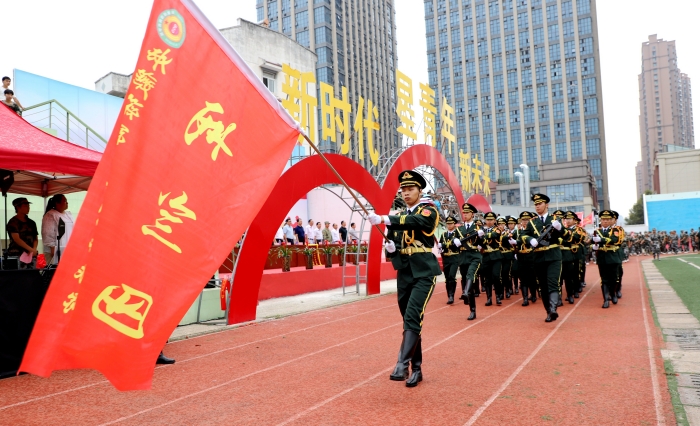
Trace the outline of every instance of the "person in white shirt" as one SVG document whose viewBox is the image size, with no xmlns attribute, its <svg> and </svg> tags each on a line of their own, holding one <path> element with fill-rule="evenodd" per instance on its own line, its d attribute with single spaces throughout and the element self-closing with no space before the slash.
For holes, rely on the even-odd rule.
<svg viewBox="0 0 700 426">
<path fill-rule="evenodd" d="M 323 235 L 321 226 L 321 222 L 317 222 L 314 231 L 314 235 L 315 243 L 320 245 L 323 241 Z"/>
<path fill-rule="evenodd" d="M 338 228 L 338 224 L 334 223 L 331 230 L 332 239 L 331 244 L 336 244 L 340 243 L 340 234 Z"/>
<path fill-rule="evenodd" d="M 286 240 L 287 244 L 293 245 L 295 243 L 296 237 L 293 231 L 293 227 L 292 225 L 291 218 L 287 218 L 284 225 L 282 229 L 283 231 L 284 237 Z"/>
<path fill-rule="evenodd" d="M 306 242 L 307 244 L 311 244 L 315 243 L 315 232 L 314 223 L 313 219 L 309 219 L 307 224 L 304 228 Z"/>
<path fill-rule="evenodd" d="M 284 236 L 284 234 L 282 228 L 283 225 L 278 228 L 274 238 L 275 238 L 275 244 L 281 244 L 283 240 Z"/>
<path fill-rule="evenodd" d="M 68 202 L 65 196 L 61 194 L 55 194 L 48 202 L 45 214 L 42 221 L 42 228 L 41 232 L 45 258 L 47 264 L 57 264 L 59 259 L 59 250 L 61 256 L 65 253 L 65 249 L 72 233 L 74 223 L 72 215 L 68 210 Z M 58 241 L 59 227 L 59 220 L 63 221 L 65 225 L 65 231 L 63 236 Z"/>
</svg>

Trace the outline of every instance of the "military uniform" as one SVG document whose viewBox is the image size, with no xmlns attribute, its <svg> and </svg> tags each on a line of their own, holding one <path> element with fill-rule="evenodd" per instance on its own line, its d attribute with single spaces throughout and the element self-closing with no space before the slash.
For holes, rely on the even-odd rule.
<svg viewBox="0 0 700 426">
<path fill-rule="evenodd" d="M 623 270 L 623 264 L 625 260 L 624 250 L 623 244 L 625 240 L 625 232 L 623 228 L 615 223 L 612 228 L 618 232 L 618 240 L 617 245 L 620 247 L 617 252 L 620 258 L 620 262 L 617 268 L 617 279 L 614 291 L 618 299 L 622 297 L 621 288 L 621 284 L 624 271 Z M 615 211 L 611 211 L 615 220 L 619 219 L 619 214 Z"/>
<path fill-rule="evenodd" d="M 500 229 L 495 225 L 491 228 L 485 228 L 484 231 L 482 249 L 483 247 L 482 263 L 482 267 L 484 271 L 485 287 L 487 298 L 486 306 L 492 306 L 492 291 L 495 291 L 497 305 L 501 305 L 501 299 L 503 292 L 501 277 L 501 273 L 503 256 L 501 252 L 501 240 L 503 235 Z M 484 219 L 497 219 L 495 213 L 489 212 L 484 217 Z"/>
<path fill-rule="evenodd" d="M 576 228 L 575 232 L 580 236 L 578 244 L 572 246 L 572 252 L 575 258 L 576 278 L 576 291 L 574 294 L 574 298 L 579 298 L 579 293 L 583 291 L 583 287 L 585 284 L 586 250 L 586 240 L 588 236 L 584 228 L 580 226 L 581 220 L 576 214 L 575 216 L 576 224 L 575 228 Z"/>
<path fill-rule="evenodd" d="M 400 215 L 379 216 L 375 214 L 369 215 L 368 219 L 373 225 L 383 223 L 387 225 L 390 242 L 386 244 L 387 255 L 397 273 L 397 299 L 400 312 L 403 318 L 404 333 L 396 367 L 390 376 L 391 380 L 406 381 L 406 387 L 416 386 L 422 379 L 422 356 L 421 333 L 426 306 L 433 293 L 437 276 L 441 273 L 437 259 L 432 252 L 435 231 L 439 222 L 438 210 L 430 203 L 419 203 Z M 426 184 L 425 179 L 418 173 L 413 170 L 406 170 L 399 174 L 400 187 L 412 187 L 425 188 Z M 408 371 L 409 361 L 413 370 L 410 377 Z"/>
<path fill-rule="evenodd" d="M 502 217 L 498 219 L 498 224 L 505 226 L 501 230 L 502 234 L 500 250 L 503 256 L 501 268 L 501 281 L 504 294 L 501 294 L 501 298 L 509 299 L 513 292 L 512 282 L 511 277 L 514 258 L 514 247 L 508 241 L 511 236 L 511 232 L 507 227 L 507 223 L 510 216 L 506 217 Z"/>
<path fill-rule="evenodd" d="M 467 320 L 472 320 L 476 318 L 476 308 L 475 297 L 478 296 L 478 289 L 477 275 L 482 263 L 482 257 L 479 247 L 483 233 L 480 226 L 475 222 L 464 223 L 464 224 L 457 229 L 461 253 L 459 266 L 462 283 L 462 294 L 461 298 L 470 308 L 470 314 Z M 462 207 L 463 213 L 476 213 L 477 209 L 469 203 L 465 203 Z"/>
<path fill-rule="evenodd" d="M 458 229 L 455 227 L 452 231 L 446 230 L 441 236 L 439 241 L 443 268 L 445 279 L 446 290 L 448 298 L 447 304 L 454 304 L 454 296 L 456 289 L 456 275 L 460 264 L 461 256 L 460 247 L 453 242 L 458 236 Z M 457 220 L 453 216 L 449 216 L 446 220 L 446 224 L 456 224 Z"/>
<path fill-rule="evenodd" d="M 534 259 L 533 254 L 534 250 L 528 241 L 524 241 L 521 237 L 524 235 L 524 228 L 519 224 L 513 232 L 512 237 L 517 242 L 515 250 L 516 250 L 517 275 L 520 282 L 520 288 L 522 292 L 523 301 L 522 306 L 528 306 L 530 302 L 534 303 L 537 299 L 536 294 L 536 289 L 537 285 L 535 276 L 534 265 Z M 520 214 L 519 219 L 525 219 L 529 221 L 533 216 L 529 212 L 525 211 Z"/>
<path fill-rule="evenodd" d="M 621 260 L 618 252 L 620 248 L 619 244 L 620 236 L 620 232 L 613 226 L 606 228 L 597 229 L 594 234 L 594 244 L 592 247 L 596 252 L 597 263 L 601 279 L 601 283 L 604 300 L 603 308 L 609 308 L 609 300 L 613 300 L 613 304 L 617 304 L 617 297 L 615 290 L 618 277 Z M 600 218 L 613 218 L 614 216 L 610 210 L 604 210 L 599 215 Z M 600 241 L 595 240 L 600 239 Z"/>
<path fill-rule="evenodd" d="M 578 280 L 578 268 L 576 254 L 581 237 L 580 233 L 577 230 L 576 224 L 566 228 L 566 235 L 561 237 L 560 241 L 562 253 L 562 275 L 561 279 L 564 283 L 568 303 L 574 304 L 574 295 L 578 296 L 579 283 Z M 573 212 L 569 211 L 565 213 L 564 218 L 573 220 L 578 216 Z"/>
<path fill-rule="evenodd" d="M 535 272 L 544 306 L 547 312 L 546 323 L 556 320 L 559 316 L 556 310 L 559 303 L 559 283 L 562 265 L 562 256 L 559 244 L 559 238 L 563 236 L 563 226 L 548 212 L 530 221 L 521 238 L 522 242 L 531 244 L 534 249 Z M 535 205 L 549 202 L 549 197 L 542 194 L 535 194 L 531 197 Z"/>
</svg>

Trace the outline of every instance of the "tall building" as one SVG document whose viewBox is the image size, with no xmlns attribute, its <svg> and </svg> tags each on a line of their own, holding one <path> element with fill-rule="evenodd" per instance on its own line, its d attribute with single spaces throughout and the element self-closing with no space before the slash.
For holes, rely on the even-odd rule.
<svg viewBox="0 0 700 426">
<path fill-rule="evenodd" d="M 599 51 L 595 0 L 424 0 L 429 78 L 430 86 L 454 108 L 458 148 L 490 165 L 491 180 L 498 183 L 490 201 L 496 204 L 520 203 L 519 186 L 514 174 L 522 163 L 529 165 L 531 191 L 546 193 L 562 207 L 584 212 L 609 206 Z M 570 172 L 566 172 L 561 163 L 571 163 Z M 457 167 L 457 160 L 447 158 Z"/>
<path fill-rule="evenodd" d="M 350 156 L 373 172 L 377 172 L 393 151 L 399 148 L 396 118 L 395 79 L 397 61 L 396 26 L 393 0 L 257 0 L 257 20 L 267 20 L 271 29 L 279 31 L 315 52 L 319 58 L 316 67 L 316 83 L 324 82 L 334 87 L 335 96 L 340 98 L 341 88 L 346 86 L 352 111 L 351 122 L 355 122 L 360 97 L 364 99 L 365 110 L 370 100 L 377 107 L 381 130 L 374 133 L 374 145 L 379 151 L 379 167 L 372 167 L 368 151 L 364 155 L 364 160 L 360 162 L 356 143 L 352 142 Z M 340 146 L 327 140 L 318 144 L 324 152 L 337 152 Z M 320 129 L 321 119 L 320 112 L 317 116 Z M 359 135 L 354 133 L 353 138 L 357 139 Z"/>
<path fill-rule="evenodd" d="M 692 110 L 692 98 L 690 78 L 679 70 L 675 42 L 658 39 L 656 34 L 649 36 L 648 41 L 642 44 L 642 73 L 638 76 L 640 112 L 639 121 L 642 160 L 638 172 L 641 176 L 637 190 L 638 197 L 646 190 L 654 190 L 654 175 L 656 156 L 659 152 L 664 152 L 694 148 L 694 134 Z"/>
</svg>

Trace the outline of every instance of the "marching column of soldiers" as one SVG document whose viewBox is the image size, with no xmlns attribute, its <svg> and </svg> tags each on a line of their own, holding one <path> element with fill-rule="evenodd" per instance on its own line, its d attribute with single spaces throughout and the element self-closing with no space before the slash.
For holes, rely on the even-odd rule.
<svg viewBox="0 0 700 426">
<path fill-rule="evenodd" d="M 485 306 L 492 306 L 494 295 L 496 307 L 515 294 L 522 294 L 522 306 L 528 306 L 540 299 L 547 315 L 545 322 L 557 321 L 559 315 L 556 308 L 563 306 L 562 288 L 569 304 L 574 304 L 585 286 L 587 244 L 595 253 L 601 278 L 604 301 L 603 308 L 609 308 L 609 300 L 615 305 L 622 296 L 621 290 L 624 231 L 616 222 L 618 213 L 608 210 L 600 212 L 601 226 L 591 237 L 580 225 L 581 220 L 575 212 L 549 211 L 549 198 L 543 194 L 533 194 L 535 212 L 523 211 L 518 218 L 510 217 L 499 218 L 494 212 L 485 212 L 483 224 L 476 216 L 478 209 L 469 203 L 462 205 L 462 218 L 450 216 L 445 219 L 446 229 L 439 237 L 435 236 L 440 220 L 440 215 L 435 205 L 421 198 L 421 192 L 426 186 L 426 180 L 416 170 L 406 170 L 399 174 L 400 193 L 408 209 L 396 215 L 379 215 L 371 212 L 366 218 L 373 225 L 386 225 L 385 247 L 386 255 L 397 272 L 397 302 L 403 321 L 403 336 L 396 365 L 390 376 L 391 381 L 404 381 L 407 387 L 415 387 L 423 380 L 422 331 L 426 307 L 434 291 L 437 276 L 444 272 L 448 304 L 454 304 L 457 287 L 457 271 L 461 274 L 461 299 L 469 308 L 468 320 L 476 319 L 476 299 L 482 291 L 486 293 Z M 443 272 L 432 250 L 435 245 L 439 249 L 443 262 Z"/>
</svg>

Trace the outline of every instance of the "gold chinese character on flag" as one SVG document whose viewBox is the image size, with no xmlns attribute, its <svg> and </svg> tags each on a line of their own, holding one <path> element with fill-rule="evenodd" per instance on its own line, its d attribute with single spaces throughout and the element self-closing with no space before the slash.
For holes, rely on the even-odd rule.
<svg viewBox="0 0 700 426">
<path fill-rule="evenodd" d="M 421 95 L 420 105 L 423 109 L 424 133 L 425 137 L 425 143 L 434 147 L 436 143 L 435 118 L 437 111 L 435 104 L 435 92 L 427 85 L 422 83 L 420 85 Z"/>
<path fill-rule="evenodd" d="M 317 102 L 314 89 L 309 90 L 309 84 L 315 84 L 316 80 L 313 72 L 304 73 L 292 68 L 287 64 L 283 64 L 283 71 L 285 78 L 282 88 L 282 92 L 287 95 L 287 98 L 282 100 L 282 105 L 296 121 L 300 123 L 301 127 L 307 130 L 307 135 L 312 142 L 316 143 L 316 112 Z M 300 134 L 299 143 L 303 142 L 304 138 Z"/>
<path fill-rule="evenodd" d="M 125 114 L 130 118 L 128 119 L 133 120 L 133 117 L 139 117 L 139 108 L 142 108 L 143 106 L 139 101 L 133 94 L 128 94 L 128 102 L 125 107 Z"/>
<path fill-rule="evenodd" d="M 396 112 L 399 117 L 401 124 L 397 129 L 398 132 L 414 140 L 417 139 L 416 133 L 413 131 L 415 115 L 413 108 L 413 93 L 412 80 L 397 69 L 396 72 L 396 81 L 397 105 Z"/>
<path fill-rule="evenodd" d="M 92 308 L 92 313 L 94 317 L 108 325 L 117 331 L 129 337 L 136 339 L 141 339 L 144 335 L 143 324 L 153 303 L 152 297 L 125 284 L 121 284 L 121 286 L 108 286 L 100 293 L 93 303 Z M 122 294 L 115 295 L 120 289 Z"/>
<path fill-rule="evenodd" d="M 121 124 L 118 135 L 117 141 L 117 145 L 122 144 L 126 142 L 125 135 L 125 134 L 129 133 L 129 129 L 123 124 Z"/>
<path fill-rule="evenodd" d="M 170 53 L 170 49 L 163 50 L 155 48 L 147 52 L 147 60 L 153 62 L 153 72 L 160 66 L 161 74 L 165 75 L 166 73 L 165 66 L 171 63 L 173 61 L 166 56 Z"/>
<path fill-rule="evenodd" d="M 358 102 L 358 106 L 356 112 L 356 118 L 354 127 L 358 140 L 358 156 L 360 160 L 364 160 L 364 133 L 363 128 L 367 130 L 367 149 L 373 166 L 378 164 L 379 155 L 378 150 L 374 147 L 373 138 L 373 131 L 379 131 L 381 128 L 379 123 L 373 120 L 378 119 L 378 108 L 374 106 L 372 101 L 368 99 L 367 114 L 365 119 L 364 117 L 364 98 L 360 95 Z"/>
<path fill-rule="evenodd" d="M 70 293 L 67 297 L 67 300 L 63 302 L 63 313 L 65 314 L 72 310 L 76 309 L 75 308 L 76 303 L 78 294 L 77 292 L 72 292 L 74 293 Z"/>
<path fill-rule="evenodd" d="M 193 141 L 206 132 L 206 140 L 208 144 L 216 143 L 211 155 L 212 160 L 216 161 L 220 149 L 226 154 L 232 158 L 232 152 L 225 142 L 225 138 L 236 129 L 236 124 L 232 123 L 224 128 L 223 122 L 214 120 L 211 116 L 206 114 L 214 113 L 223 114 L 224 112 L 223 107 L 218 103 L 205 102 L 205 107 L 194 115 L 187 126 L 184 137 L 187 145 L 191 145 Z M 194 123 L 197 129 L 192 129 Z"/>
<path fill-rule="evenodd" d="M 452 154 L 452 147 L 455 143 L 454 126 L 454 111 L 452 107 L 447 103 L 447 98 L 443 98 L 441 117 L 442 123 L 441 136 L 447 145 L 449 150 L 449 154 Z"/>
<path fill-rule="evenodd" d="M 196 221 L 196 214 L 184 205 L 189 200 L 184 190 L 181 196 L 169 200 L 168 205 L 172 211 L 169 211 L 164 208 L 159 209 L 159 213 L 161 217 L 155 220 L 155 225 L 143 225 L 141 229 L 144 235 L 153 237 L 177 253 L 183 253 L 178 245 L 167 240 L 161 233 L 166 234 L 172 234 L 172 228 L 167 222 L 179 224 L 183 223 L 182 217 Z M 162 206 L 164 201 L 170 196 L 170 192 L 165 194 L 160 194 L 158 202 L 158 206 Z"/>
<path fill-rule="evenodd" d="M 144 95 L 144 100 L 148 100 L 148 92 L 155 87 L 155 84 L 157 81 L 153 73 L 146 72 L 146 70 L 142 69 L 138 69 L 134 77 L 134 85 L 137 89 L 142 91 Z"/>
</svg>

